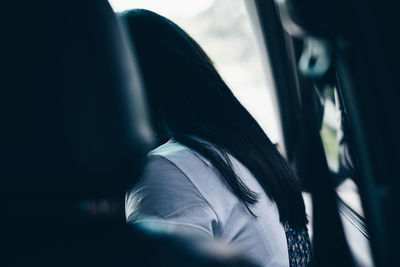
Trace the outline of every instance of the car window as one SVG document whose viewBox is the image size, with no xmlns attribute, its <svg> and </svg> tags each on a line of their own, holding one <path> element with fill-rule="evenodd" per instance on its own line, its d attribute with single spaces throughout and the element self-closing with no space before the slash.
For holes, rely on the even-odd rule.
<svg viewBox="0 0 400 267">
<path fill-rule="evenodd" d="M 268 82 L 266 78 L 266 66 L 263 62 L 262 46 L 257 38 L 256 31 L 246 8 L 245 0 L 204 0 L 198 1 L 176 0 L 109 0 L 110 3 L 116 12 L 137 8 L 148 9 L 165 16 L 175 22 L 193 37 L 202 47 L 210 57 L 222 77 L 238 99 L 253 116 L 274 143 L 278 143 L 281 141 L 277 115 Z"/>
<path fill-rule="evenodd" d="M 317 90 L 320 97 L 323 108 L 323 119 L 320 133 L 328 165 L 336 180 L 336 192 L 338 197 L 337 202 L 338 208 L 343 225 L 344 232 L 350 247 L 356 259 L 360 262 L 361 266 L 373 266 L 369 241 L 369 236 L 359 193 L 354 163 L 350 148 L 349 134 L 345 117 L 344 110 L 341 103 L 338 88 L 334 85 L 328 85 Z"/>
<path fill-rule="evenodd" d="M 339 95 L 337 89 L 334 85 L 328 85 L 317 90 L 323 106 L 323 119 L 320 133 L 323 144 L 328 165 L 330 169 L 336 178 L 337 188 L 337 192 L 340 198 L 355 211 L 362 216 L 363 212 L 357 186 L 355 182 L 355 174 L 353 162 L 349 147 L 348 133 L 343 116 L 342 110 L 339 99 Z"/>
</svg>

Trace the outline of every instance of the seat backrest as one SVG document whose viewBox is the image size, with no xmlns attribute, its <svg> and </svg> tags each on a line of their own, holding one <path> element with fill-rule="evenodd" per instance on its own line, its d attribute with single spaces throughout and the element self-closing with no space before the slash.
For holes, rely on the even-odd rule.
<svg viewBox="0 0 400 267">
<path fill-rule="evenodd" d="M 0 97 L 1 117 L 0 152 L 1 166 L 0 171 L 1 231 L 3 249 L 0 266 L 104 266 L 135 265 L 135 257 L 127 255 L 140 247 L 140 234 L 133 233 L 126 225 L 124 215 L 120 213 L 116 216 L 95 216 L 97 211 L 79 204 L 88 200 L 120 198 L 120 205 L 103 207 L 103 211 L 110 211 L 116 207 L 123 211 L 123 202 L 126 189 L 135 182 L 152 142 L 140 77 L 113 11 L 106 0 L 23 1 L 2 1 L 0 21 L 2 38 L 0 43 L 1 85 Z"/>
<path fill-rule="evenodd" d="M 94 197 L 107 197 L 121 195 L 128 185 L 132 185 L 139 172 L 151 142 L 151 131 L 148 123 L 146 109 L 137 68 L 129 55 L 132 51 L 127 46 L 113 12 L 107 1 L 81 1 L 77 0 L 59 1 L 26 1 L 6 1 L 2 3 L 1 27 L 2 31 L 1 52 L 2 77 L 0 81 L 1 87 L 1 163 L 1 193 L 9 198 L 50 199 L 54 202 L 78 201 Z"/>
</svg>

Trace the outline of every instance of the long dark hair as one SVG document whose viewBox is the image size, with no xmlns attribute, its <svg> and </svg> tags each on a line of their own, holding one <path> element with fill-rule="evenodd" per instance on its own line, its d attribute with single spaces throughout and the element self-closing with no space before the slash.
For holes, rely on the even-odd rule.
<svg viewBox="0 0 400 267">
<path fill-rule="evenodd" d="M 229 185 L 234 193 L 246 206 L 251 213 L 251 205 L 257 202 L 257 195 L 246 186 L 236 174 L 229 159 L 228 154 L 233 156 L 248 168 L 262 186 L 269 198 L 276 202 L 282 223 L 287 222 L 292 228 L 303 229 L 307 222 L 304 203 L 298 181 L 288 165 L 255 120 L 239 102 L 217 72 L 210 59 L 196 42 L 181 28 L 166 18 L 147 10 L 133 10 L 121 14 L 122 20 L 126 25 L 136 49 L 136 54 L 141 65 L 156 131 L 161 139 L 167 139 L 172 138 L 197 152 L 209 160 Z"/>
</svg>

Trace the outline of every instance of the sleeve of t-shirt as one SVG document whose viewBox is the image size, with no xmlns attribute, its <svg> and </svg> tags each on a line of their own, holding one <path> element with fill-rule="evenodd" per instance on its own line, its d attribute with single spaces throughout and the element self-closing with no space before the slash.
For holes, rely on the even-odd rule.
<svg viewBox="0 0 400 267">
<path fill-rule="evenodd" d="M 166 232 L 172 232 L 182 234 L 198 234 L 213 237 L 215 232 L 218 220 L 215 212 L 190 180 L 177 166 L 167 159 L 161 156 L 153 155 L 149 157 L 140 181 L 137 185 L 128 192 L 126 196 L 126 214 L 128 223 L 138 223 L 152 230 Z"/>
</svg>

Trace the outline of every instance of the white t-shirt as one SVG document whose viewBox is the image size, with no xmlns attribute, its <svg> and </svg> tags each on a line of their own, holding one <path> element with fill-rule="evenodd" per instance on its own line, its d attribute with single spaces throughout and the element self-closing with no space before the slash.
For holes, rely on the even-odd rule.
<svg viewBox="0 0 400 267">
<path fill-rule="evenodd" d="M 171 140 L 149 153 L 147 162 L 140 182 L 126 196 L 126 212 L 128 223 L 141 223 L 153 228 L 182 233 L 193 233 L 217 239 L 235 246 L 242 250 L 246 255 L 263 266 L 289 266 L 288 248 L 284 229 L 279 220 L 279 214 L 276 204 L 269 199 L 255 178 L 246 167 L 231 156 L 231 160 L 236 173 L 247 187 L 258 194 L 258 202 L 250 208 L 256 217 L 251 214 L 240 200 L 232 192 L 227 184 L 217 173 L 210 163 L 197 153 L 176 141 Z"/>
</svg>

